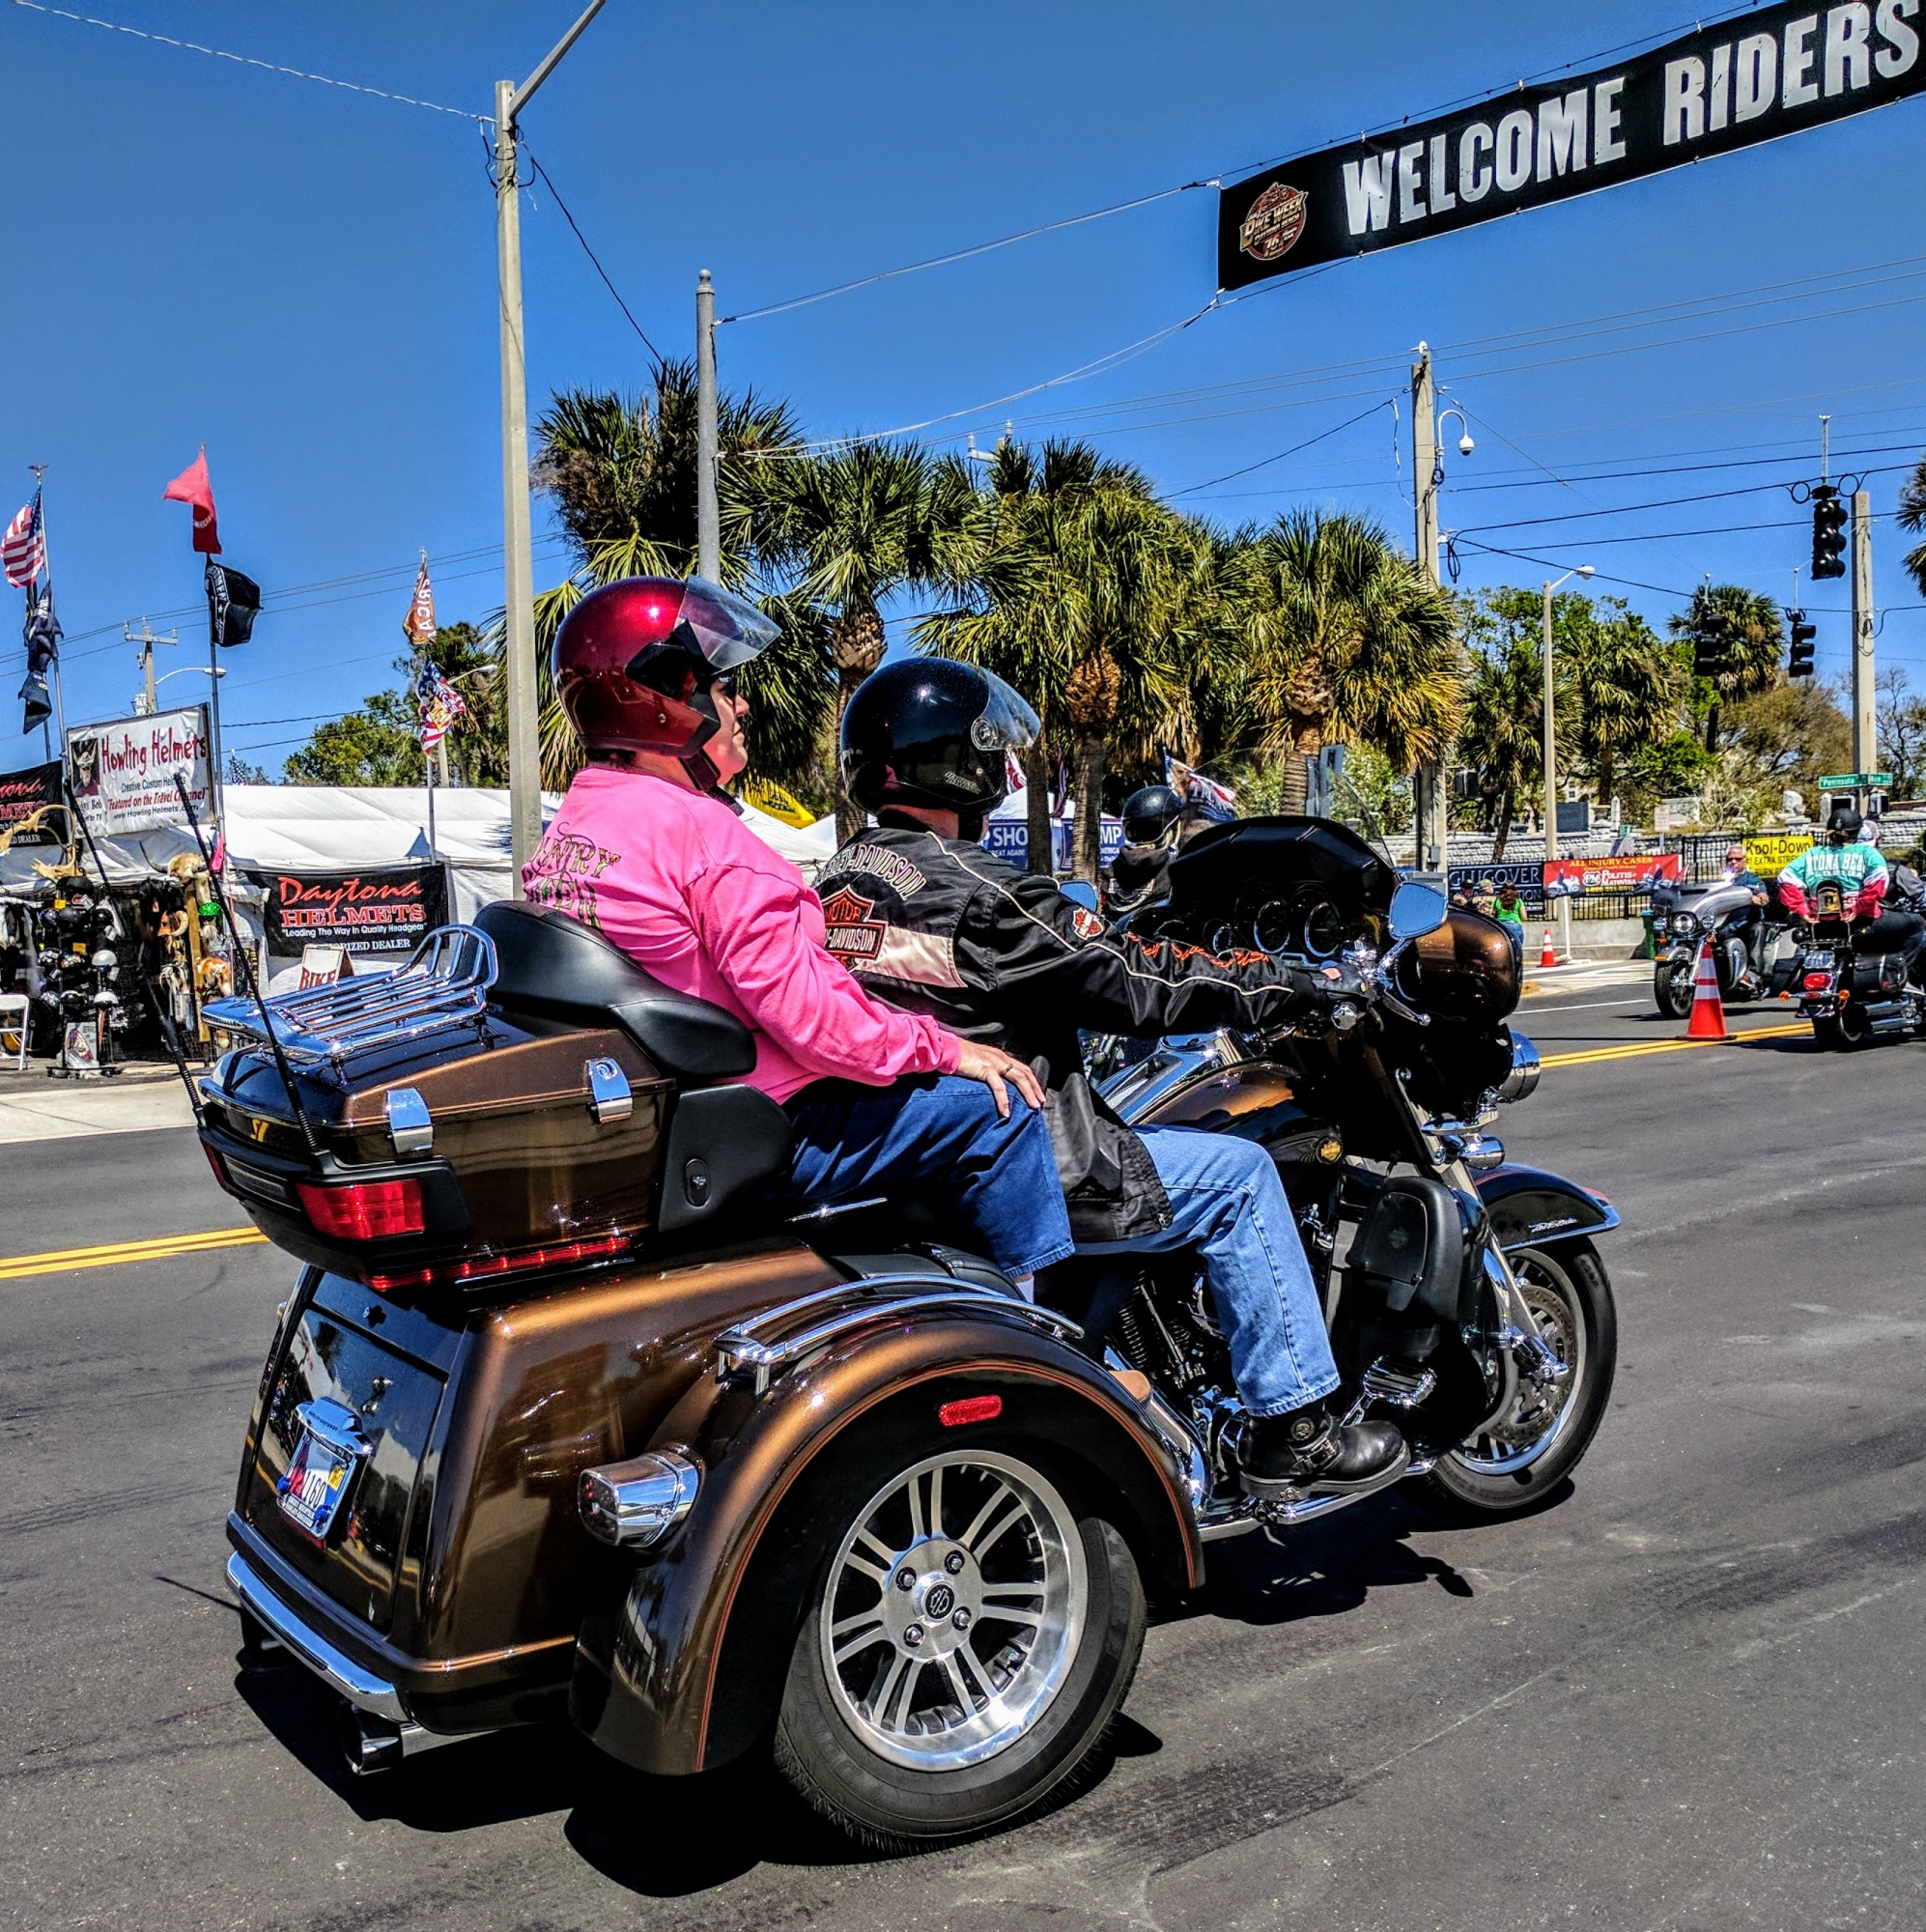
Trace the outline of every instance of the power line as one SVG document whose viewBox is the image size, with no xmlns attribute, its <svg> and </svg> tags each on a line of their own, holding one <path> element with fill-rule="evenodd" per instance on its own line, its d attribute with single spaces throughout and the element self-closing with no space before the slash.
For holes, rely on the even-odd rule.
<svg viewBox="0 0 1926 1932">
<path fill-rule="evenodd" d="M 201 44 L 42 4 L 42 0 L 12 0 L 12 4 L 31 11 L 187 51 L 192 51 L 232 63 L 291 77 L 301 78 L 334 88 L 492 126 L 494 119 L 415 98 Z"/>
<path fill-rule="evenodd" d="M 535 170 L 552 193 L 557 206 L 597 273 L 634 330 L 660 368 L 666 360 L 641 327 L 589 243 L 552 180 L 524 140 L 521 144 Z"/>
<path fill-rule="evenodd" d="M 1166 500 L 1189 495 L 1285 459 L 1324 440 L 1394 405 L 1387 399 L 1290 448 L 1222 475 L 1174 491 L 1163 493 Z"/>
</svg>

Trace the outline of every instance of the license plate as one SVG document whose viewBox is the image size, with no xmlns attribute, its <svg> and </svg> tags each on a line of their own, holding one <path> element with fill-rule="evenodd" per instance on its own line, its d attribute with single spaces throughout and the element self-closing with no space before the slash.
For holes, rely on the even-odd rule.
<svg viewBox="0 0 1926 1932">
<path fill-rule="evenodd" d="M 304 1533 L 324 1545 L 351 1489 L 363 1456 L 351 1444 L 326 1438 L 305 1421 L 287 1473 L 276 1483 L 280 1510 Z"/>
<path fill-rule="evenodd" d="M 1806 956 L 1806 966 L 1813 969 L 1829 968 L 1834 964 L 1833 953 L 1828 951 L 1809 952 Z"/>
</svg>

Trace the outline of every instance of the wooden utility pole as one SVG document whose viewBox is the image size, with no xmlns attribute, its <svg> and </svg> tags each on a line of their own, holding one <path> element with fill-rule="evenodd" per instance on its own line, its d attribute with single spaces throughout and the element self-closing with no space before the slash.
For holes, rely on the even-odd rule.
<svg viewBox="0 0 1926 1932">
<path fill-rule="evenodd" d="M 1851 597 L 1853 644 L 1852 672 L 1854 770 L 1859 774 L 1871 774 L 1878 766 L 1870 495 L 1858 490 L 1851 498 Z"/>
<path fill-rule="evenodd" d="M 1420 342 L 1411 373 L 1414 495 L 1416 518 L 1415 554 L 1421 572 L 1433 586 L 1439 585 L 1437 496 L 1441 478 L 1436 438 L 1437 416 L 1431 359 L 1428 344 Z M 1418 869 L 1442 876 L 1446 873 L 1448 826 L 1445 771 L 1442 761 L 1421 762 L 1413 777 L 1415 857 Z"/>
</svg>

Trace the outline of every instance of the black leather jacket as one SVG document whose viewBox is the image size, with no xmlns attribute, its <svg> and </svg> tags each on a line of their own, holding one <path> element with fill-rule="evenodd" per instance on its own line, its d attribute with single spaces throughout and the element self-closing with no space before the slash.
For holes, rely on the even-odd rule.
<svg viewBox="0 0 1926 1932">
<path fill-rule="evenodd" d="M 1086 1239 L 1125 1239 L 1168 1223 L 1168 1207 L 1141 1143 L 1094 1100 L 1086 1082 L 1079 1029 L 1137 1037 L 1273 1025 L 1303 1009 L 1313 981 L 1256 951 L 1214 955 L 1199 948 L 1120 934 L 1060 892 L 1051 878 L 1020 871 L 975 844 L 950 839 L 887 813 L 882 824 L 843 845 L 815 882 L 826 915 L 829 947 L 879 998 L 932 1016 L 966 1037 L 993 1043 L 1034 1064 L 1053 1095 L 1052 1127 L 1075 1231 Z"/>
</svg>

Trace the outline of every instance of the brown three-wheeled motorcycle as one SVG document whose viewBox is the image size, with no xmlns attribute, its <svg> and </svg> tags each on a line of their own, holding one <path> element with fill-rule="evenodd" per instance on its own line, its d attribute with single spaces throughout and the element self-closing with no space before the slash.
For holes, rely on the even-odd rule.
<svg viewBox="0 0 1926 1932">
<path fill-rule="evenodd" d="M 751 1086 L 751 1039 L 732 1016 L 658 984 L 592 930 L 555 913 L 504 902 L 438 934 L 397 974 L 218 1009 L 242 1041 L 201 1082 L 202 1138 L 219 1181 L 305 1269 L 279 1316 L 247 1435 L 228 1534 L 247 1649 L 298 1661 L 339 1695 L 350 1762 L 366 1772 L 496 1727 L 568 1719 L 613 1757 L 657 1774 L 694 1773 L 763 1749 L 816 1808 L 872 1845 L 921 1846 L 989 1828 L 1032 1808 L 1091 1754 L 1131 1683 L 1149 1612 L 1198 1588 L 1210 1542 L 1328 1513 L 1333 1498 L 1251 1500 L 1238 1482 L 1243 1418 L 1206 1288 L 1184 1256 L 1067 1274 L 1039 1307 L 968 1248 L 943 1200 L 786 1201 L 787 1118 Z M 1277 1158 L 1318 1279 L 1351 1412 L 1395 1415 L 1412 1446 L 1410 1488 L 1460 1518 L 1536 1507 L 1581 1458 L 1608 1400 L 1616 1348 L 1612 1297 L 1592 1238 L 1617 1222 L 1604 1200 L 1553 1175 L 1511 1165 L 1484 1128 L 1537 1081 L 1536 1055 L 1505 1027 L 1519 986 L 1503 930 L 1409 883 L 1353 834 L 1317 819 L 1270 819 L 1218 828 L 1173 864 L 1171 900 L 1139 918 L 1181 938 L 1349 966 L 1360 991 L 1300 1031 L 1171 1040 L 1096 1075 L 1121 1117 L 1255 1138 Z"/>
</svg>

